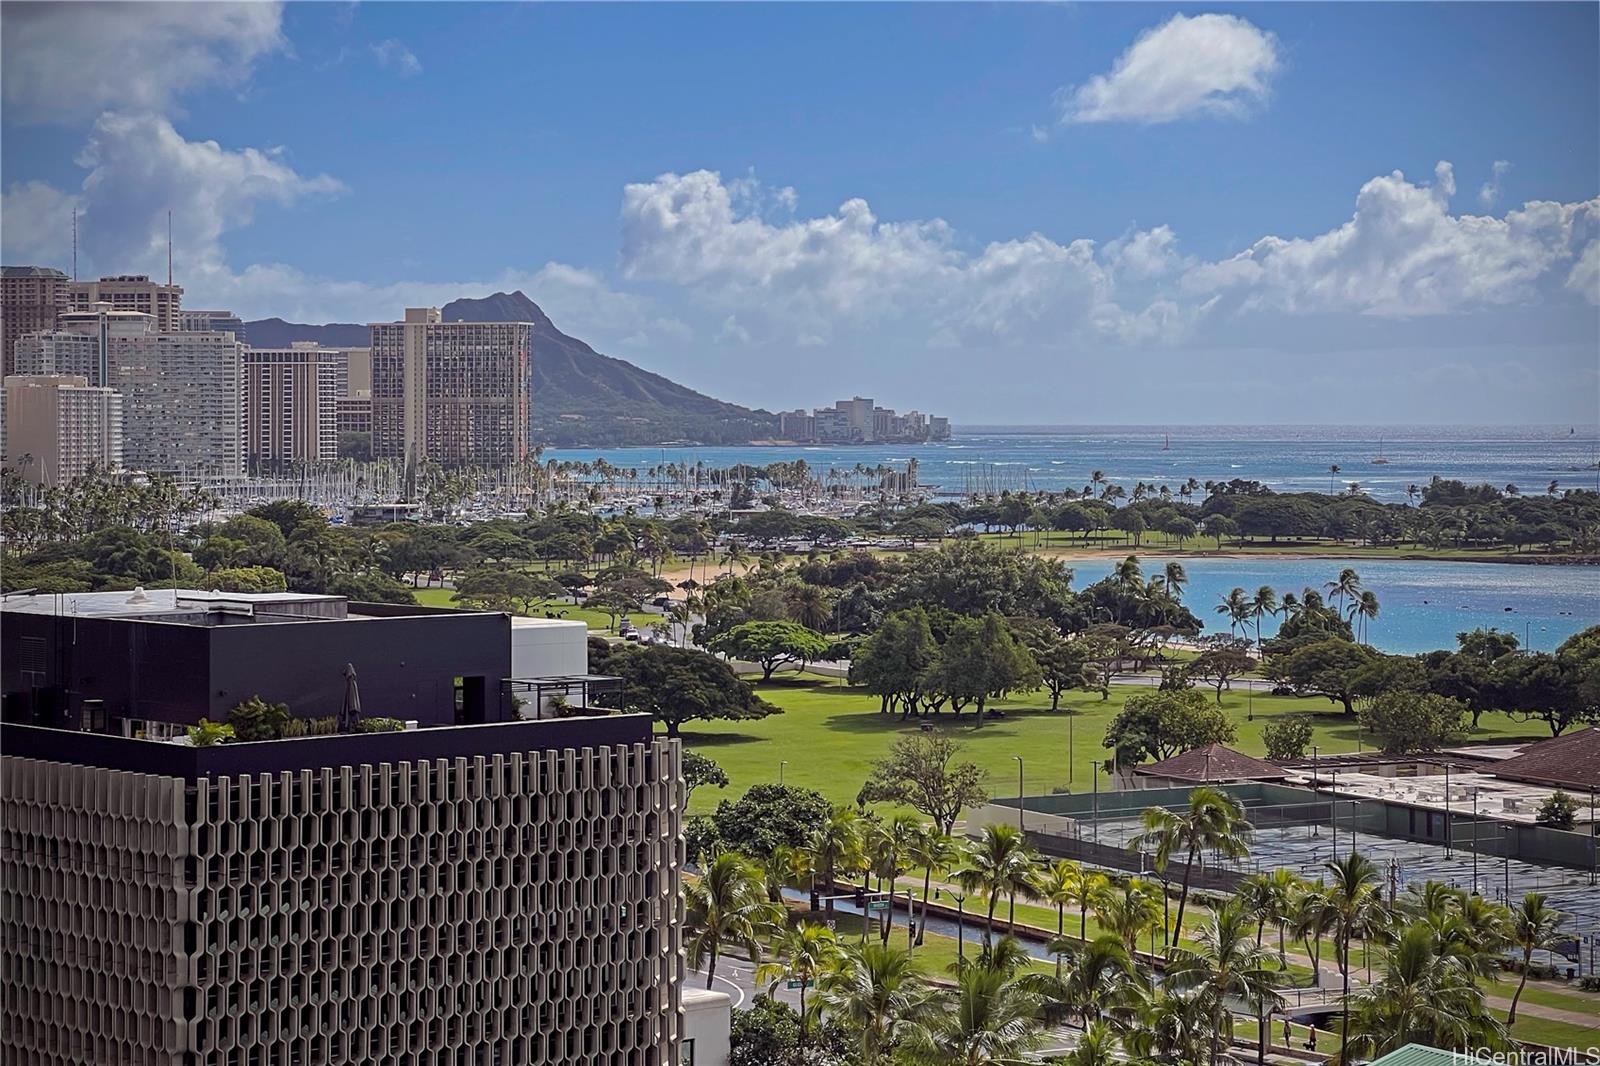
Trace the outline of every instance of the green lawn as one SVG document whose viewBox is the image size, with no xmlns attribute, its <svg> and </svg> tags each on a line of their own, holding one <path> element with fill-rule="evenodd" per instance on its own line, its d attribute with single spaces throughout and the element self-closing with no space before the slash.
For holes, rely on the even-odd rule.
<svg viewBox="0 0 1600 1066">
<path fill-rule="evenodd" d="M 815 789 L 836 802 L 853 803 L 874 759 L 881 757 L 895 737 L 917 733 L 920 721 L 879 714 L 877 698 L 837 680 L 781 674 L 771 682 L 757 685 L 760 694 L 785 712 L 757 721 L 688 722 L 682 733 L 684 745 L 714 758 L 729 774 L 730 786 L 726 790 L 698 789 L 691 808 L 698 813 L 711 809 L 719 799 L 736 797 L 753 784 L 779 781 L 781 762 L 784 783 Z M 988 771 L 990 794 L 1003 797 L 1017 794 L 1017 756 L 1023 756 L 1026 794 L 1039 795 L 1064 786 L 1081 793 L 1092 789 L 1092 765 L 1108 756 L 1101 743 L 1106 726 L 1128 697 L 1150 689 L 1138 686 L 1114 686 L 1108 701 L 1092 693 L 1071 692 L 1060 711 L 1050 712 L 1047 694 L 1031 693 L 994 704 L 1008 716 L 976 726 L 970 711 L 956 721 L 948 712 L 932 720 L 934 727 L 962 738 L 966 757 Z M 1241 691 L 1224 694 L 1223 705 L 1239 723 L 1235 747 L 1250 754 L 1265 754 L 1260 734 L 1265 720 L 1285 713 L 1306 713 L 1313 719 L 1314 742 L 1325 752 L 1354 752 L 1363 740 L 1354 719 L 1343 717 L 1339 707 L 1322 698 L 1252 696 Z M 1536 728 L 1498 716 L 1485 716 L 1481 737 L 1539 737 Z"/>
<path fill-rule="evenodd" d="M 536 604 L 530 614 L 534 617 L 542 617 L 547 610 L 563 618 L 583 621 L 592 629 L 607 631 L 611 618 L 603 612 L 573 605 L 569 601 L 561 600 Z M 413 590 L 418 602 L 422 606 L 456 608 L 461 606 L 453 600 L 454 590 L 447 588 L 421 588 Z M 643 613 L 634 618 L 642 625 L 659 619 L 658 615 Z"/>
</svg>

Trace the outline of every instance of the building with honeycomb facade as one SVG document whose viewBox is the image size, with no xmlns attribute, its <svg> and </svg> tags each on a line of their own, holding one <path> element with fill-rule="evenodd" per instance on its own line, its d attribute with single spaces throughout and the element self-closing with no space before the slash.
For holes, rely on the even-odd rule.
<svg viewBox="0 0 1600 1066">
<path fill-rule="evenodd" d="M 76 615 L 6 609 L 5 723 L 0 726 L 0 860 L 5 904 L 0 909 L 0 1061 L 44 1065 L 274 1066 L 361 1062 L 391 1066 L 677 1066 L 681 1033 L 681 780 L 677 742 L 653 737 L 649 717 L 617 713 L 538 719 L 495 686 L 458 725 L 463 691 L 435 683 L 457 643 L 480 650 L 458 668 L 482 671 L 485 634 L 505 632 L 487 659 L 510 662 L 510 631 L 506 616 L 472 612 L 381 613 L 378 605 L 332 605 L 333 597 L 245 597 L 252 614 L 219 621 L 216 602 L 138 604 L 132 616 L 117 616 L 91 595 Z M 386 645 L 401 686 L 374 681 L 366 705 L 430 693 L 406 728 L 194 746 L 170 727 L 178 704 L 238 683 L 228 643 L 207 643 L 207 666 L 182 658 L 182 636 L 264 632 L 283 631 L 257 644 L 252 669 L 287 671 L 286 651 L 304 651 L 308 670 L 321 660 L 285 635 L 312 634 L 328 660 L 347 654 L 375 673 L 364 639 Z M 151 685 L 156 705 L 100 675 L 194 669 L 205 689 Z M 93 677 L 68 666 L 72 626 L 95 659 Z M 148 652 L 118 661 L 90 631 L 112 625 L 111 640 Z M 323 710 L 302 684 L 295 717 Z M 23 648 L 53 626 L 57 639 Z M 136 627 L 184 630 L 165 637 Z M 210 708 L 191 704 L 193 722 Z"/>
</svg>

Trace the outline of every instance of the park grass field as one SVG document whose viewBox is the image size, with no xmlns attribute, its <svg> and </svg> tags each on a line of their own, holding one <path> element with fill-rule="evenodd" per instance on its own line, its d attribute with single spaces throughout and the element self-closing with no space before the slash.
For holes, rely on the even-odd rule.
<svg viewBox="0 0 1600 1066">
<path fill-rule="evenodd" d="M 752 785 L 779 781 L 781 762 L 784 783 L 815 789 L 837 803 L 853 803 L 875 760 L 882 757 L 896 737 L 917 734 L 921 722 L 878 713 L 878 698 L 836 679 L 781 674 L 756 690 L 785 713 L 754 721 L 695 721 L 684 725 L 683 744 L 716 760 L 730 776 L 727 790 L 697 789 L 690 811 L 703 814 L 723 798 L 736 798 Z M 1061 787 L 1084 793 L 1093 787 L 1093 766 L 1110 754 L 1101 745 L 1106 728 L 1128 697 L 1150 689 L 1120 684 L 1103 702 L 1096 693 L 1069 692 L 1060 711 L 1051 712 L 1045 692 L 1027 693 L 990 705 L 1006 714 L 978 725 L 971 711 L 956 719 L 947 712 L 931 720 L 933 727 L 963 741 L 964 757 L 988 771 L 988 790 L 997 797 L 1017 794 L 1017 755 L 1023 758 L 1025 793 L 1036 796 Z M 1234 747 L 1249 754 L 1265 755 L 1260 729 L 1268 719 L 1284 714 L 1307 714 L 1313 725 L 1313 743 L 1331 754 L 1371 747 L 1353 718 L 1344 717 L 1339 706 L 1319 697 L 1277 697 L 1225 691 L 1222 705 L 1238 724 Z M 1542 738 L 1537 726 L 1515 723 L 1500 715 L 1485 715 L 1475 739 Z"/>
<path fill-rule="evenodd" d="M 608 631 L 610 617 L 603 612 L 574 605 L 566 600 L 543 602 L 535 605 L 530 613 L 531 617 L 542 617 L 548 611 L 564 619 L 584 621 L 592 630 Z M 413 590 L 419 604 L 430 607 L 458 608 L 462 606 L 453 600 L 454 590 L 450 588 L 421 588 Z M 641 624 L 659 620 L 659 615 L 638 615 Z"/>
</svg>

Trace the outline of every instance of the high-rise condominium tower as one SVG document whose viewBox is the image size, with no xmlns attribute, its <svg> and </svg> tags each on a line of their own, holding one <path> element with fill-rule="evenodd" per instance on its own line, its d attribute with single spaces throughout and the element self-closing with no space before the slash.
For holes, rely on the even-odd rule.
<svg viewBox="0 0 1600 1066">
<path fill-rule="evenodd" d="M 680 1066 L 683 973 L 680 892 L 682 795 L 678 741 L 653 736 L 650 716 L 584 711 L 595 688 L 617 679 L 549 678 L 579 715 L 538 719 L 540 680 L 522 681 L 531 699 L 515 704 L 505 680 L 516 661 L 507 615 L 350 603 L 336 596 L 138 591 L 8 597 L 0 606 L 0 670 L 7 713 L 0 727 L 0 867 L 7 898 L 0 915 L 0 1060 L 33 1066 L 130 1066 Z M 290 737 L 193 747 L 186 730 L 252 696 L 287 705 L 298 730 Z M 350 696 L 371 712 L 406 720 L 362 720 Z"/>
<path fill-rule="evenodd" d="M 274 468 L 296 460 L 316 462 L 338 458 L 338 402 L 347 373 L 346 356 L 343 350 L 322 348 L 313 342 L 296 342 L 288 349 L 243 349 L 243 418 L 245 462 L 253 468 Z"/>
<path fill-rule="evenodd" d="M 108 470 L 119 469 L 122 461 L 122 398 L 110 388 L 90 386 L 85 376 L 51 374 L 36 376 L 13 375 L 4 379 L 4 454 L 7 464 L 35 484 L 57 486 L 85 473 L 92 467 Z"/>
<path fill-rule="evenodd" d="M 68 307 L 70 279 L 62 271 L 50 268 L 29 266 L 4 266 L 0 271 L 0 338 L 4 339 L 0 353 L 0 376 L 17 372 L 13 361 L 16 342 L 27 334 L 54 329 L 60 312 Z"/>
<path fill-rule="evenodd" d="M 527 455 L 530 405 L 529 365 L 533 326 L 530 322 L 443 323 L 436 308 L 407 308 L 404 321 L 371 324 L 372 421 L 373 455 L 418 461 L 429 459 L 446 466 L 472 463 L 491 465 L 518 461 Z"/>
<path fill-rule="evenodd" d="M 154 316 L 156 330 L 163 332 L 177 331 L 182 327 L 180 315 L 183 290 L 181 286 L 159 284 L 146 275 L 117 275 L 104 277 L 96 281 L 70 282 L 69 287 L 69 307 L 74 310 L 86 310 L 98 303 L 108 303 L 113 309 L 138 311 Z"/>
<path fill-rule="evenodd" d="M 111 384 L 124 398 L 124 464 L 131 469 L 167 472 L 189 471 L 224 476 L 242 472 L 241 389 L 242 345 L 228 332 L 150 332 L 112 342 L 110 357 Z"/>
</svg>

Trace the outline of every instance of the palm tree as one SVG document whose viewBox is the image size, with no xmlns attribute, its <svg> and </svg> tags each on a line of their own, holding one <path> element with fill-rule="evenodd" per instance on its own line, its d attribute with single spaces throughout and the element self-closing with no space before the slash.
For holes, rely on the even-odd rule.
<svg viewBox="0 0 1600 1066">
<path fill-rule="evenodd" d="M 1122 1044 L 1113 1029 L 1104 1022 L 1095 1022 L 1087 1027 L 1072 1050 L 1058 1061 L 1064 1066 L 1119 1066 L 1122 1060 L 1121 1056 Z"/>
<path fill-rule="evenodd" d="M 1252 917 L 1237 898 L 1230 898 L 1212 910 L 1210 919 L 1196 931 L 1197 949 L 1175 948 L 1166 974 L 1172 985 L 1197 991 L 1202 1001 L 1210 1006 L 1214 1025 L 1208 1060 L 1214 1066 L 1233 1036 L 1230 1003 L 1240 1003 L 1252 1009 L 1264 1034 L 1268 1016 L 1282 1005 L 1282 996 L 1275 990 L 1281 976 L 1271 962 L 1271 955 L 1255 941 Z M 1263 1061 L 1266 1041 L 1262 1038 L 1257 1061 Z"/>
<path fill-rule="evenodd" d="M 1251 827 L 1238 800 L 1214 787 L 1202 786 L 1190 792 L 1188 810 L 1180 814 L 1160 808 L 1148 808 L 1142 815 L 1144 830 L 1130 842 L 1130 846 L 1142 848 L 1147 842 L 1159 849 L 1165 844 L 1169 855 L 1177 848 L 1186 848 L 1187 854 L 1177 914 L 1169 942 L 1174 944 L 1179 940 L 1193 869 L 1201 850 L 1213 851 L 1226 858 L 1242 858 L 1249 854 L 1248 843 Z"/>
<path fill-rule="evenodd" d="M 1314 987 L 1321 987 L 1320 957 L 1323 940 L 1330 926 L 1330 903 L 1324 886 L 1320 881 L 1315 883 L 1302 882 L 1296 889 L 1291 900 L 1289 925 L 1295 937 L 1302 941 L 1313 963 L 1312 970 Z"/>
<path fill-rule="evenodd" d="M 726 852 L 714 858 L 698 878 L 684 886 L 688 922 L 687 952 L 690 969 L 697 970 L 702 959 L 707 959 L 706 988 L 712 988 L 718 959 L 724 944 L 746 948 L 753 960 L 760 961 L 761 937 L 781 920 L 781 907 L 766 900 L 760 871 L 740 855 Z"/>
<path fill-rule="evenodd" d="M 1258 649 L 1261 645 L 1261 620 L 1264 615 L 1275 615 L 1278 611 L 1278 602 L 1276 592 L 1272 587 L 1264 585 L 1259 587 L 1254 598 L 1250 600 L 1249 609 L 1256 626 Z"/>
<path fill-rule="evenodd" d="M 1280 969 L 1287 969 L 1285 945 L 1285 927 L 1291 920 L 1300 880 L 1292 870 L 1280 867 L 1266 873 L 1257 873 L 1245 878 L 1241 883 L 1238 894 L 1246 909 L 1257 922 L 1257 944 L 1261 944 L 1266 926 L 1270 924 L 1277 929 Z"/>
<path fill-rule="evenodd" d="M 966 866 L 955 873 L 956 881 L 968 892 L 982 892 L 988 898 L 983 951 L 987 954 L 992 948 L 995 909 L 1001 897 L 1009 895 L 1014 899 L 1015 892 L 1027 887 L 1031 879 L 1033 855 L 1020 830 L 1008 824 L 985 825 L 983 835 L 971 848 L 966 857 Z"/>
<path fill-rule="evenodd" d="M 1116 936 L 1104 934 L 1092 941 L 1081 942 L 1056 939 L 1049 944 L 1050 951 L 1067 955 L 1071 962 L 1057 992 L 1060 1002 L 1080 1017 L 1086 1025 L 1099 1021 L 1106 1009 L 1125 1006 L 1128 995 L 1138 976 L 1132 956 Z"/>
<path fill-rule="evenodd" d="M 767 984 L 766 994 L 771 998 L 779 982 L 799 982 L 800 1043 L 804 1045 L 808 1016 L 806 1001 L 807 989 L 829 965 L 840 949 L 832 930 L 823 924 L 803 921 L 784 930 L 771 944 L 777 959 L 757 966 L 754 976 L 755 984 Z"/>
<path fill-rule="evenodd" d="M 1356 993 L 1348 1053 L 1373 1059 L 1411 1043 L 1464 1051 L 1470 1049 L 1500 1050 L 1511 1045 L 1507 1023 L 1502 1023 L 1488 1011 L 1474 971 L 1442 949 L 1433 926 L 1422 920 L 1407 927 L 1393 945 L 1384 950 L 1382 977 Z"/>
<path fill-rule="evenodd" d="M 1341 471 L 1340 465 L 1336 463 L 1329 466 L 1330 480 L 1330 495 L 1335 491 L 1334 487 L 1336 478 Z"/>
<path fill-rule="evenodd" d="M 928 910 L 932 876 L 935 870 L 948 870 L 962 861 L 963 847 L 951 836 L 943 832 L 935 825 L 922 826 L 921 832 L 906 843 L 906 856 L 914 868 L 921 867 L 924 872 L 924 882 L 922 892 L 921 918 L 916 931 L 916 943 L 919 947 L 923 943 L 928 917 Z"/>
<path fill-rule="evenodd" d="M 921 835 L 923 827 L 917 816 L 909 812 L 903 812 L 894 816 L 878 835 L 876 852 L 870 856 L 873 874 L 878 878 L 878 888 L 882 892 L 885 881 L 892 896 L 898 877 L 911 868 L 909 852 L 912 841 Z M 893 905 L 886 910 L 881 933 L 882 938 L 887 941 L 893 922 Z"/>
<path fill-rule="evenodd" d="M 1230 633 L 1236 632 L 1238 626 L 1248 620 L 1252 608 L 1248 597 L 1243 589 L 1236 586 L 1232 591 L 1227 594 L 1215 609 L 1215 613 L 1228 615 L 1230 622 Z"/>
<path fill-rule="evenodd" d="M 1361 581 L 1356 569 L 1347 567 L 1341 570 L 1337 580 L 1325 583 L 1325 588 L 1330 592 L 1330 598 L 1341 604 L 1358 596 L 1361 589 Z"/>
<path fill-rule="evenodd" d="M 833 957 L 822 976 L 819 988 L 819 999 L 831 1018 L 860 1033 L 863 1063 L 876 1062 L 880 1051 L 896 1042 L 903 1028 L 914 1023 L 921 1014 L 929 995 L 927 987 L 915 971 L 909 950 L 883 944 L 869 943 L 847 947 Z"/>
<path fill-rule="evenodd" d="M 1523 963 L 1519 982 L 1508 1012 L 1507 1024 L 1515 1024 L 1518 1002 L 1527 982 L 1529 965 L 1534 951 L 1541 948 L 1547 949 L 1563 938 L 1559 931 L 1566 918 L 1565 914 L 1547 905 L 1546 894 L 1533 892 L 1525 895 L 1520 905 L 1513 910 L 1509 931 L 1511 944 L 1521 950 Z"/>
<path fill-rule="evenodd" d="M 900 1044 L 914 1060 L 951 1066 L 1004 1066 L 1021 1061 L 1024 1054 L 1036 1047 L 1042 1037 L 1042 1018 L 1049 999 L 1027 975 L 1015 977 L 1005 965 L 992 965 L 983 959 L 958 967 L 954 987 L 934 994 L 918 1019 L 902 1026 Z M 995 958 L 999 958 L 1011 938 L 1006 938 L 996 947 Z"/>
<path fill-rule="evenodd" d="M 1362 590 L 1357 597 L 1354 608 L 1356 613 L 1361 619 L 1362 641 L 1366 642 L 1367 630 L 1367 623 L 1374 619 L 1378 616 L 1380 608 L 1378 597 L 1370 590 Z"/>
<path fill-rule="evenodd" d="M 1387 925 L 1387 915 L 1380 889 L 1381 876 L 1376 866 L 1362 854 L 1353 850 L 1345 859 L 1325 863 L 1325 868 L 1332 877 L 1326 891 L 1325 917 L 1328 931 L 1333 934 L 1342 983 L 1342 1000 L 1341 1047 L 1348 1040 L 1350 1015 L 1349 980 L 1350 974 L 1350 941 L 1359 936 L 1370 940 Z"/>
<path fill-rule="evenodd" d="M 1170 896 L 1167 872 L 1171 857 L 1181 846 L 1177 831 L 1177 819 L 1168 816 L 1169 812 L 1159 808 L 1147 808 L 1141 815 L 1142 832 L 1129 841 L 1129 850 L 1140 850 L 1149 849 L 1151 867 L 1162 882 L 1161 892 L 1163 911 L 1162 931 L 1164 944 L 1171 943 L 1170 913 Z"/>
<path fill-rule="evenodd" d="M 788 598 L 788 605 L 793 621 L 805 627 L 818 632 L 825 632 L 829 622 L 832 608 L 825 591 L 819 586 L 803 582 L 791 589 Z"/>
<path fill-rule="evenodd" d="M 1047 866 L 1036 876 L 1034 888 L 1035 893 L 1042 902 L 1055 906 L 1057 913 L 1057 941 L 1064 940 L 1064 920 L 1065 908 L 1073 900 L 1073 890 L 1080 875 L 1081 865 L 1071 860 L 1059 860 Z M 1062 952 L 1056 952 L 1056 977 L 1060 979 L 1062 971 Z"/>
<path fill-rule="evenodd" d="M 840 872 L 852 872 L 861 866 L 862 836 L 859 816 L 851 807 L 836 804 L 815 828 L 807 843 L 812 866 L 829 890 L 824 910 L 830 919 L 834 915 L 833 885 Z"/>
<path fill-rule="evenodd" d="M 1118 937 L 1130 956 L 1136 954 L 1139 936 L 1162 922 L 1162 910 L 1157 901 L 1157 890 L 1148 882 L 1136 877 L 1130 877 L 1099 893 L 1095 905 L 1095 915 L 1101 928 Z"/>
<path fill-rule="evenodd" d="M 1174 601 L 1181 603 L 1182 599 L 1182 591 L 1189 581 L 1185 568 L 1180 562 L 1173 561 L 1167 563 L 1164 570 L 1165 588 Z"/>
</svg>

